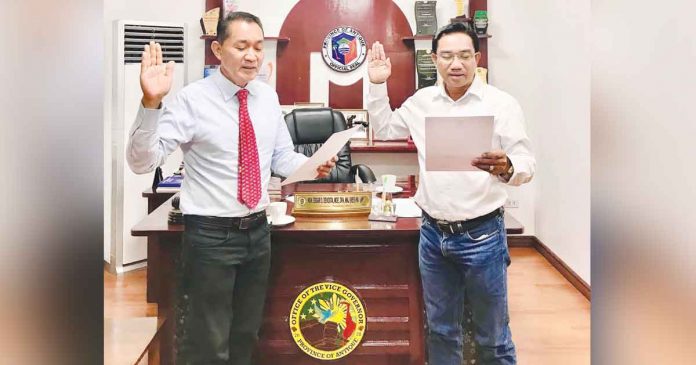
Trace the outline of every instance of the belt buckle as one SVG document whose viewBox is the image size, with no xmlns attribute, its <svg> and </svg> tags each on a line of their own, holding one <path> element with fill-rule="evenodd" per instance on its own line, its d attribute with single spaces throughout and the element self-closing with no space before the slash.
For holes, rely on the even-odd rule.
<svg viewBox="0 0 696 365">
<path fill-rule="evenodd" d="M 451 224 L 448 222 L 447 221 L 435 220 L 436 223 L 438 227 L 442 232 L 446 232 L 452 234 L 454 234 L 454 230 Z"/>
<path fill-rule="evenodd" d="M 239 229 L 243 230 L 249 228 L 250 224 L 253 220 L 253 217 L 241 217 L 239 223 Z"/>
</svg>

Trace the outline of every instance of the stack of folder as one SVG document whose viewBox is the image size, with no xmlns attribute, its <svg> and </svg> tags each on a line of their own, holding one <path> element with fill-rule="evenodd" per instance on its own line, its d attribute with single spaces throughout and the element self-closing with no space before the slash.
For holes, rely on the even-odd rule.
<svg viewBox="0 0 696 365">
<path fill-rule="evenodd" d="M 156 192 L 177 192 L 180 190 L 181 184 L 183 180 L 183 175 L 179 174 L 175 174 L 167 177 L 158 183 L 157 187 Z"/>
</svg>

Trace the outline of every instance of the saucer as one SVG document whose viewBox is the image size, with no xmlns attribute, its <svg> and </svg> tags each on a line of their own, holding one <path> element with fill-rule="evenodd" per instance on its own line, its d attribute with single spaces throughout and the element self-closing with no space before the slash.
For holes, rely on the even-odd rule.
<svg viewBox="0 0 696 365">
<path fill-rule="evenodd" d="M 289 215 L 285 215 L 281 217 L 276 221 L 271 220 L 271 224 L 274 226 L 284 226 L 292 223 L 296 220 L 294 216 Z M 270 217 L 269 215 L 269 219 L 270 221 Z"/>
<path fill-rule="evenodd" d="M 386 192 L 393 193 L 398 193 L 403 191 L 403 188 L 399 186 L 396 186 Z M 381 193 L 383 190 L 383 186 L 377 186 L 375 190 L 377 192 Z"/>
</svg>

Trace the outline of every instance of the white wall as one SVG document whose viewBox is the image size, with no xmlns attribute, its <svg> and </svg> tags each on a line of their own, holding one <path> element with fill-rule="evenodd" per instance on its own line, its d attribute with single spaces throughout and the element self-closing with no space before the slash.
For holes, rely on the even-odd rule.
<svg viewBox="0 0 696 365">
<path fill-rule="evenodd" d="M 511 197 L 519 199 L 522 206 L 533 206 L 534 210 L 519 209 L 525 216 L 520 218 L 523 222 L 534 221 L 534 234 L 586 281 L 590 283 L 590 53 L 589 45 L 590 3 L 567 0 L 561 1 L 546 0 L 530 2 L 489 2 L 489 32 L 494 36 L 489 41 L 489 62 L 491 82 L 516 97 L 524 109 L 537 160 L 537 172 L 533 183 L 521 189 L 511 189 Z"/>
</svg>

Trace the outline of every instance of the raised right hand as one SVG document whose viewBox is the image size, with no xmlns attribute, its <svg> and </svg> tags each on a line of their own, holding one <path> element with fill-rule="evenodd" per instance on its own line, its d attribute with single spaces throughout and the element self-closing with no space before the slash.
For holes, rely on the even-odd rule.
<svg viewBox="0 0 696 365">
<path fill-rule="evenodd" d="M 143 94 L 142 102 L 144 107 L 154 109 L 158 108 L 162 100 L 171 89 L 175 61 L 170 61 L 164 66 L 162 62 L 162 49 L 160 44 L 151 41 L 149 45 L 145 45 L 142 53 L 141 64 L 140 83 Z"/>
<path fill-rule="evenodd" d="M 378 84 L 386 81 L 391 76 L 391 65 L 390 58 L 387 58 L 385 54 L 383 45 L 377 41 L 373 43 L 373 44 L 367 55 L 368 59 L 368 74 L 370 82 Z"/>
</svg>

